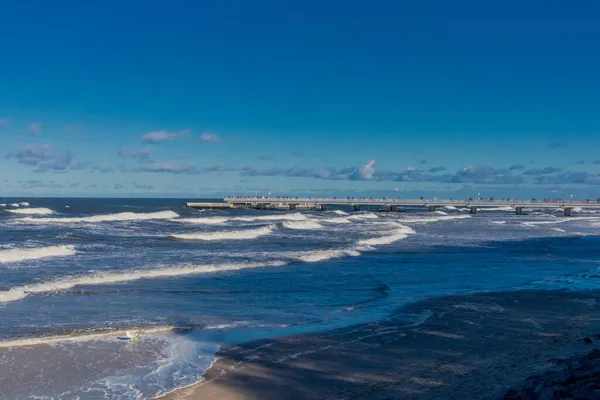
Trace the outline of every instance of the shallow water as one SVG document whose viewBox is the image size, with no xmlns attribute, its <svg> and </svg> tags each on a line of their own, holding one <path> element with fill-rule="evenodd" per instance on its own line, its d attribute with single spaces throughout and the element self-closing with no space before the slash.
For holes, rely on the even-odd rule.
<svg viewBox="0 0 600 400">
<path fill-rule="evenodd" d="M 586 213 L 570 218 L 544 213 L 516 216 L 508 210 L 483 211 L 473 217 L 461 210 L 446 210 L 442 213 L 383 213 L 375 209 L 355 213 L 342 209 L 325 212 L 240 210 L 203 212 L 184 208 L 184 200 L 96 199 L 0 199 L 0 203 L 28 202 L 28 206 L 0 208 L 0 399 L 42 398 L 46 399 L 149 398 L 198 381 L 210 365 L 219 346 L 263 338 L 322 330 L 384 318 L 404 303 L 443 294 L 527 288 L 583 290 L 597 288 L 600 214 Z M 419 321 L 420 316 L 406 316 L 407 325 Z"/>
</svg>

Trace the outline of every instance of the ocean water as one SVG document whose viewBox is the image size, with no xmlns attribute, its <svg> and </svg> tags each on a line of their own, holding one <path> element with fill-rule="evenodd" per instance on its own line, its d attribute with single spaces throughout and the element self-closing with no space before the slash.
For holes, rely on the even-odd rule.
<svg viewBox="0 0 600 400">
<path fill-rule="evenodd" d="M 472 215 L 455 208 L 431 213 L 416 209 L 403 213 L 388 213 L 377 210 L 283 211 L 248 210 L 202 211 L 184 208 L 185 200 L 113 199 L 0 199 L 0 399 L 149 399 L 199 381 L 221 347 L 252 340 L 313 332 L 386 318 L 404 304 L 443 294 L 504 290 L 541 289 L 587 290 L 599 288 L 600 213 L 581 211 L 569 219 L 547 210 L 516 217 L 511 209 L 501 208 Z M 403 315 L 400 323 L 417 324 L 427 315 Z"/>
</svg>

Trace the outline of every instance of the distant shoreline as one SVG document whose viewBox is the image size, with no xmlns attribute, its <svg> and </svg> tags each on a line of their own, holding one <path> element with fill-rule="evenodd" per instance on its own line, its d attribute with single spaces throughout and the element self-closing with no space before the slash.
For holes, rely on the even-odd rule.
<svg viewBox="0 0 600 400">
<path fill-rule="evenodd" d="M 503 394 L 508 386 L 521 384 L 530 375 L 553 367 L 549 359 L 585 353 L 597 344 L 586 344 L 582 339 L 600 332 L 600 292 L 518 291 L 446 296 L 429 299 L 408 305 L 387 320 L 319 333 L 249 343 L 220 351 L 217 360 L 205 374 L 205 381 L 172 392 L 160 398 L 164 400 L 237 399 L 384 399 L 388 398 L 441 400 L 451 398 L 496 399 Z M 404 326 L 399 313 L 423 313 L 429 311 L 432 315 L 419 326 Z"/>
</svg>

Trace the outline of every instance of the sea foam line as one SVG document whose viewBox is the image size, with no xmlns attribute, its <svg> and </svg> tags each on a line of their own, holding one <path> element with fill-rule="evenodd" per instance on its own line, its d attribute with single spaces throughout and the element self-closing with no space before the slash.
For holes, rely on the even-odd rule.
<svg viewBox="0 0 600 400">
<path fill-rule="evenodd" d="M 105 222 L 120 221 L 137 221 L 159 219 L 172 219 L 180 216 L 172 211 L 159 211 L 161 212 L 145 213 L 141 213 L 125 212 L 113 214 L 108 214 L 83 217 L 72 217 L 50 218 L 38 218 L 26 217 L 19 220 L 23 221 L 35 223 L 89 223 Z"/>
<path fill-rule="evenodd" d="M 172 239 L 189 240 L 218 241 L 223 240 L 242 240 L 253 239 L 270 234 L 275 227 L 272 225 L 255 229 L 239 230 L 208 232 L 181 234 L 174 234 L 167 236 Z"/>
<path fill-rule="evenodd" d="M 98 273 L 89 275 L 68 277 L 62 278 L 57 280 L 15 287 L 5 291 L 0 291 L 0 303 L 5 303 L 22 299 L 29 294 L 44 293 L 53 292 L 70 289 L 76 286 L 86 286 L 129 282 L 143 279 L 156 278 L 172 277 L 238 270 L 251 268 L 268 267 L 275 267 L 287 265 L 288 263 L 284 261 L 270 261 L 272 262 L 254 263 L 237 263 L 217 265 L 213 264 L 165 268 L 131 271 L 116 273 Z"/>
<path fill-rule="evenodd" d="M 334 258 L 339 258 L 349 256 L 359 256 L 362 254 L 356 249 L 349 248 L 351 249 L 318 250 L 316 251 L 309 251 L 299 254 L 295 256 L 298 260 L 309 263 L 322 261 Z"/>
<path fill-rule="evenodd" d="M 30 347 L 44 345 L 50 345 L 71 342 L 82 342 L 105 339 L 116 338 L 121 337 L 129 339 L 134 339 L 140 336 L 158 333 L 164 333 L 176 330 L 178 327 L 170 326 L 158 326 L 160 327 L 140 328 L 133 328 L 118 330 L 101 330 L 93 331 L 71 332 L 67 334 L 63 334 L 25 338 L 4 340 L 0 342 L 0 348 Z"/>
<path fill-rule="evenodd" d="M 33 248 L 21 248 L 5 250 L 0 250 L 0 263 L 8 263 L 52 257 L 68 256 L 76 254 L 75 246 L 71 245 L 58 245 L 56 246 L 52 246 Z"/>
<path fill-rule="evenodd" d="M 29 208 L 17 209 L 7 210 L 8 212 L 16 214 L 35 215 L 49 215 L 54 213 L 54 211 L 50 209 L 41 207 L 39 208 Z"/>
</svg>

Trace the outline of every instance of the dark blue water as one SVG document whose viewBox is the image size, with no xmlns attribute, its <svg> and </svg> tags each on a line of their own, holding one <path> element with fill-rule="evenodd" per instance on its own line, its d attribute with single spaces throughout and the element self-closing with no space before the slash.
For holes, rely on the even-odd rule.
<svg viewBox="0 0 600 400">
<path fill-rule="evenodd" d="M 448 209 L 441 213 L 382 213 L 375 209 L 356 213 L 341 209 L 327 212 L 238 210 L 201 212 L 184 208 L 184 200 L 112 199 L 0 199 L 0 399 L 41 398 L 48 399 L 149 398 L 198 381 L 212 362 L 218 347 L 256 339 L 317 331 L 385 318 L 405 303 L 443 294 L 531 288 L 578 290 L 597 289 L 600 215 L 589 213 L 570 218 L 544 213 L 516 216 L 504 208 L 471 216 L 461 210 Z M 417 323 L 427 315 L 405 315 L 407 324 Z"/>
</svg>

